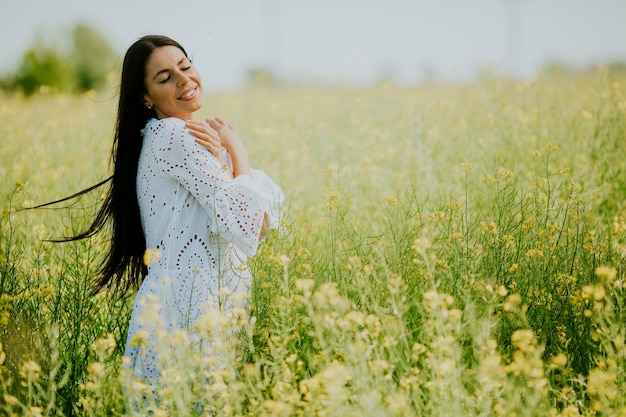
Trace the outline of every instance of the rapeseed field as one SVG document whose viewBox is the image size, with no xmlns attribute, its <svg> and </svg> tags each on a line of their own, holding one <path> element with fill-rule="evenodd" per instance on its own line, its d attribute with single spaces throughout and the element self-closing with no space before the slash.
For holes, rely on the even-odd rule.
<svg viewBox="0 0 626 417">
<path fill-rule="evenodd" d="M 76 96 L 45 94 L 28 97 L 0 94 L 0 199 L 0 411 L 7 416 L 439 416 L 626 416 L 626 75 L 599 68 L 595 73 L 542 75 L 530 81 L 513 81 L 488 76 L 470 85 L 428 84 L 412 87 L 383 84 L 367 88 L 287 86 L 255 86 L 231 93 L 208 94 L 199 118 L 220 116 L 234 124 L 248 146 L 251 162 L 274 178 L 287 194 L 282 229 L 271 233 L 250 264 L 255 279 L 247 311 L 237 309 L 225 315 L 211 310 L 195 329 L 211 340 L 210 346 L 191 350 L 189 333 L 161 334 L 165 385 L 157 392 L 122 371 L 124 344 L 134 293 L 122 298 L 90 295 L 89 277 L 98 266 L 107 235 L 71 243 L 52 243 L 46 240 L 69 235 L 85 228 L 103 196 L 101 191 L 44 209 L 20 210 L 74 193 L 107 178 L 116 106 L 114 91 Z"/>
</svg>

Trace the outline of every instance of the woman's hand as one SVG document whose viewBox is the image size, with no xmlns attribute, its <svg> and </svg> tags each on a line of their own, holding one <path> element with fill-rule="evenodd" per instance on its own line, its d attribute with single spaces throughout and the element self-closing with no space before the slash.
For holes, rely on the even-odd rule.
<svg viewBox="0 0 626 417">
<path fill-rule="evenodd" d="M 236 148 L 243 147 L 243 142 L 236 132 L 235 128 L 229 123 L 221 119 L 216 117 L 215 119 L 207 119 L 206 121 L 218 134 L 221 141 L 221 145 L 223 146 L 230 152 L 236 151 Z"/>
<path fill-rule="evenodd" d="M 203 146 L 210 152 L 224 165 L 225 161 L 222 150 L 222 142 L 221 137 L 217 130 L 212 127 L 210 123 L 190 120 L 191 121 L 186 121 L 186 126 L 192 135 L 196 138 L 196 142 Z"/>
<path fill-rule="evenodd" d="M 250 175 L 251 171 L 248 159 L 248 154 L 243 142 L 236 132 L 233 126 L 229 123 L 219 118 L 205 120 L 210 127 L 216 131 L 219 137 L 221 145 L 227 150 L 230 156 L 232 164 L 234 177 L 244 174 Z"/>
</svg>

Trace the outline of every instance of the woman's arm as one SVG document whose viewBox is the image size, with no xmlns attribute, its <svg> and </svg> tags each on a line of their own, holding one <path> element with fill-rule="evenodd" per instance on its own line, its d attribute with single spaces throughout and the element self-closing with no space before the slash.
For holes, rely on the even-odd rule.
<svg viewBox="0 0 626 417">
<path fill-rule="evenodd" d="M 226 165 L 225 159 L 222 150 L 222 146 L 227 150 L 230 156 L 233 170 L 231 176 L 236 177 L 242 174 L 252 175 L 247 151 L 241 139 L 237 134 L 233 126 L 219 118 L 214 119 L 207 119 L 208 127 L 203 122 L 187 122 L 187 126 L 196 138 L 196 141 L 207 149 L 224 165 Z M 267 213 L 264 214 L 261 230 L 259 236 L 259 240 L 263 239 L 269 229 L 269 222 Z"/>
<path fill-rule="evenodd" d="M 165 174 L 174 178 L 195 197 L 207 212 L 210 231 L 226 242 L 232 243 L 248 256 L 252 256 L 256 251 L 263 224 L 267 203 L 265 198 L 260 194 L 253 175 L 242 175 L 233 179 L 230 173 L 221 168 L 221 163 L 215 155 L 207 153 L 204 146 L 198 143 L 196 135 L 191 135 L 191 130 L 181 119 L 167 118 L 146 126 L 145 140 L 151 147 L 152 155 Z"/>
</svg>

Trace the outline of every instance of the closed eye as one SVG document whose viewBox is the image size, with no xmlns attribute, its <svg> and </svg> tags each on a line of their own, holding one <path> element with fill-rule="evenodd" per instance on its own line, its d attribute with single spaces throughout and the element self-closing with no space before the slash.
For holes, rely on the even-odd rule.
<svg viewBox="0 0 626 417">
<path fill-rule="evenodd" d="M 163 84 L 167 82 L 171 79 L 171 75 L 168 70 L 164 70 L 160 73 L 163 74 L 167 73 L 168 75 L 164 78 L 159 81 L 159 83 Z M 192 65 L 186 65 L 188 66 L 181 67 L 180 70 L 183 71 L 187 71 L 191 69 L 192 67 Z"/>
</svg>

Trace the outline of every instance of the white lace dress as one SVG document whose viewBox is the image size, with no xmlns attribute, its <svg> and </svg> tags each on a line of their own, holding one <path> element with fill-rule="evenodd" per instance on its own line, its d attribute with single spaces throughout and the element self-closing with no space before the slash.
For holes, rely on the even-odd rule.
<svg viewBox="0 0 626 417">
<path fill-rule="evenodd" d="M 158 355 L 155 351 L 154 336 L 158 330 L 190 329 L 208 308 L 230 309 L 236 301 L 234 294 L 249 292 L 251 277 L 245 260 L 256 253 L 264 215 L 268 216 L 270 227 L 278 227 L 283 194 L 279 187 L 262 171 L 254 170 L 252 175 L 240 175 L 233 180 L 210 152 L 198 144 L 180 119 L 167 118 L 162 120 L 151 119 L 143 131 L 143 144 L 138 166 L 137 181 L 137 194 L 147 248 L 158 254 L 148 268 L 148 273 L 137 294 L 130 322 L 125 354 L 135 378 L 154 384 L 159 374 Z"/>
</svg>

